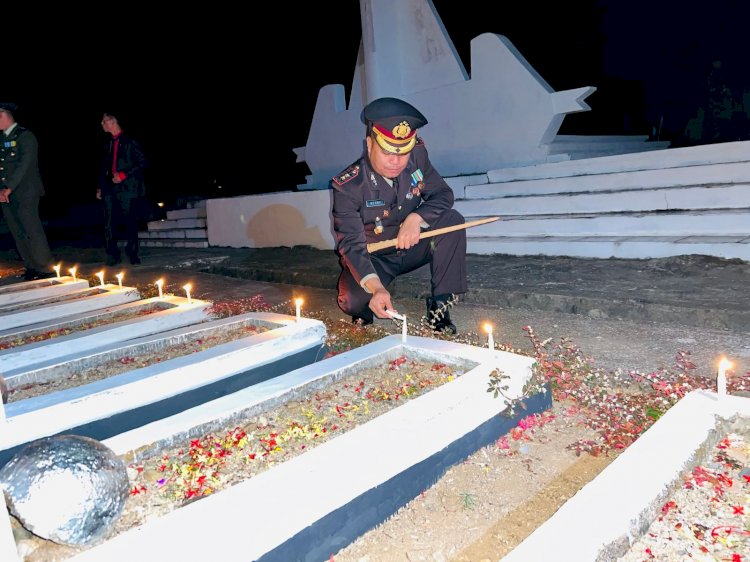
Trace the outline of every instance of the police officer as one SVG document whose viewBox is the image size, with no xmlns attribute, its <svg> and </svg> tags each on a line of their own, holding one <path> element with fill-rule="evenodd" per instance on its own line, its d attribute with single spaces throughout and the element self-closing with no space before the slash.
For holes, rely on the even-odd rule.
<svg viewBox="0 0 750 562">
<path fill-rule="evenodd" d="M 426 118 L 413 106 L 397 98 L 380 98 L 368 104 L 361 115 L 366 126 L 366 150 L 360 159 L 333 178 L 333 220 L 341 271 L 338 283 L 338 304 L 342 311 L 352 316 L 353 321 L 370 325 L 374 316 L 388 318 L 386 311 L 393 309 L 388 286 L 395 278 L 430 263 L 432 296 L 427 299 L 428 318 L 434 330 L 455 333 L 456 329 L 450 318 L 449 307 L 467 289 L 466 270 L 466 235 L 463 229 L 420 240 L 421 232 L 465 223 L 463 216 L 452 208 L 454 200 L 453 192 L 431 164 L 424 143 L 416 134 L 418 129 L 427 124 Z M 369 253 L 366 244 L 391 239 L 397 239 L 395 247 Z"/>
<path fill-rule="evenodd" d="M 17 110 L 16 103 L 0 103 L 0 182 L 0 206 L 21 258 L 24 262 L 26 269 L 24 276 L 26 280 L 31 280 L 51 277 L 55 274 L 51 270 L 53 260 L 46 235 L 39 217 L 39 199 L 45 193 L 38 165 L 38 143 L 34 133 L 18 125 L 14 116 Z"/>
</svg>

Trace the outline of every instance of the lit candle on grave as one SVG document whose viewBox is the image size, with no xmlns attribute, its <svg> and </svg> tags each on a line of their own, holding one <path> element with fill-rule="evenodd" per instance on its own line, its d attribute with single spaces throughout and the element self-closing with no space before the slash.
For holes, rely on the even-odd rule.
<svg viewBox="0 0 750 562">
<path fill-rule="evenodd" d="M 117 282 L 118 280 L 119 289 L 122 289 L 123 287 L 122 282 L 124 274 L 121 272 L 117 274 L 116 273 Z"/>
<path fill-rule="evenodd" d="M 188 303 L 189 304 L 191 304 L 191 295 L 190 293 L 192 286 L 189 282 L 183 286 L 184 291 L 185 290 Z"/>
<path fill-rule="evenodd" d="M 54 266 L 53 265 L 53 270 L 54 270 L 58 279 L 61 277 L 61 263 Z"/>
<path fill-rule="evenodd" d="M 76 281 L 76 273 L 77 269 L 75 266 L 68 269 L 69 272 L 72 277 L 74 282 Z"/>
<path fill-rule="evenodd" d="M 101 287 L 104 287 L 104 272 L 103 270 L 101 271 L 96 273 L 95 275 L 99 278 Z"/>
<path fill-rule="evenodd" d="M 484 325 L 484 329 L 485 331 L 488 335 L 488 347 L 490 350 L 494 350 L 493 325 L 489 323 L 485 323 Z"/>
<path fill-rule="evenodd" d="M 393 318 L 398 320 L 402 320 L 402 342 L 405 343 L 407 338 L 407 329 L 408 331 L 407 323 L 407 319 L 405 315 L 401 315 L 391 310 L 385 310 L 386 313 Z"/>
<path fill-rule="evenodd" d="M 162 299 L 163 297 L 163 286 L 164 280 L 160 278 L 156 281 L 155 282 L 156 287 L 157 285 L 159 297 L 157 298 Z"/>
<path fill-rule="evenodd" d="M 297 321 L 299 322 L 301 318 L 301 305 L 303 304 L 304 300 L 301 298 L 296 298 L 294 302 L 295 302 L 296 320 Z"/>
<path fill-rule="evenodd" d="M 720 396 L 726 396 L 727 392 L 727 378 L 726 374 L 728 370 L 732 368 L 733 364 L 728 360 L 726 358 L 722 358 L 719 363 L 717 377 L 717 394 Z"/>
</svg>

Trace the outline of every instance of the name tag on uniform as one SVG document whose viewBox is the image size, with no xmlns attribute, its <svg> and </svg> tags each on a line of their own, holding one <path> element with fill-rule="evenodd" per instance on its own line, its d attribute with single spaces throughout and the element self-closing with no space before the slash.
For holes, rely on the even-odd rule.
<svg viewBox="0 0 750 562">
<path fill-rule="evenodd" d="M 5 141 L 3 144 L 4 148 L 12 148 L 16 146 L 17 145 L 17 141 L 13 140 L 14 141 Z"/>
<path fill-rule="evenodd" d="M 385 204 L 384 200 L 380 199 L 376 200 L 366 200 L 366 207 L 369 208 L 381 206 L 384 206 Z"/>
</svg>

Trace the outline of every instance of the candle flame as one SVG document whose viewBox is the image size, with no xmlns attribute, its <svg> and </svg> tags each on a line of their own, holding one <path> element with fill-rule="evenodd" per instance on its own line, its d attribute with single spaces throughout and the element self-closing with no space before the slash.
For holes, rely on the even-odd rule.
<svg viewBox="0 0 750 562">
<path fill-rule="evenodd" d="M 724 372 L 724 373 L 733 367 L 733 363 L 726 358 L 722 357 L 719 363 L 719 372 Z"/>
<path fill-rule="evenodd" d="M 483 326 L 484 331 L 488 334 L 492 334 L 493 332 L 493 328 L 492 324 L 488 323 L 485 323 Z"/>
<path fill-rule="evenodd" d="M 294 302 L 295 302 L 295 305 L 300 306 L 304 303 L 304 299 L 300 298 L 296 298 Z"/>
<path fill-rule="evenodd" d="M 122 288 L 122 284 L 123 276 L 124 276 L 123 272 L 116 274 L 116 276 L 115 276 L 118 281 L 118 283 L 121 290 Z"/>
<path fill-rule="evenodd" d="M 61 263 L 54 266 L 53 265 L 53 270 L 55 271 L 57 278 L 60 278 L 61 265 L 62 265 Z"/>
<path fill-rule="evenodd" d="M 74 279 L 75 281 L 77 268 L 75 266 L 68 269 L 68 270 L 70 274 Z"/>
<path fill-rule="evenodd" d="M 185 291 L 188 302 L 192 301 L 191 300 L 191 291 L 192 287 L 191 283 L 187 283 L 182 287 Z"/>
<path fill-rule="evenodd" d="M 103 286 L 104 284 L 104 272 L 103 270 L 96 273 L 96 275 L 100 281 L 100 285 Z"/>
</svg>

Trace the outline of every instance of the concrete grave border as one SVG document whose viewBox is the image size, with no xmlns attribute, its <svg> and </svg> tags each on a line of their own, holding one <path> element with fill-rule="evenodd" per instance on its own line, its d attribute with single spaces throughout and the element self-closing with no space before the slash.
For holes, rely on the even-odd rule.
<svg viewBox="0 0 750 562">
<path fill-rule="evenodd" d="M 89 287 L 88 281 L 84 279 L 74 278 L 70 276 L 65 276 L 58 278 L 52 278 L 21 282 L 0 286 L 0 306 L 5 306 L 9 304 L 15 304 L 58 296 Z"/>
<path fill-rule="evenodd" d="M 0 428 L 0 466 L 5 464 L 22 446 L 36 439 L 56 434 L 69 433 L 87 436 L 101 440 L 221 397 L 316 361 L 322 357 L 327 329 L 321 321 L 271 313 L 248 313 L 162 334 L 157 337 L 177 340 L 190 331 L 207 332 L 236 323 L 255 323 L 272 329 L 194 353 L 123 373 L 85 385 L 8 404 L 5 408 L 6 421 Z M 159 343 L 153 335 L 127 347 L 135 352 Z M 39 379 L 50 379 L 49 374 Z M 8 379 L 11 387 L 14 379 Z"/>
<path fill-rule="evenodd" d="M 750 398 L 727 396 L 720 398 L 714 393 L 700 390 L 689 393 L 665 413 L 661 418 L 597 476 L 568 501 L 549 519 L 539 527 L 511 552 L 502 558 L 502 562 L 527 562 L 533 560 L 553 560 L 561 562 L 590 562 L 619 559 L 629 547 L 648 527 L 658 514 L 673 484 L 683 471 L 690 466 L 706 441 L 711 437 L 720 421 L 739 416 L 750 418 Z"/>
<path fill-rule="evenodd" d="M 111 284 L 105 284 L 104 286 L 88 287 L 67 294 L 74 300 L 61 301 L 50 303 L 40 302 L 38 306 L 29 307 L 38 301 L 25 301 L 26 307 L 16 310 L 0 311 L 0 325 L 4 331 L 39 323 L 47 322 L 54 319 L 90 312 L 135 301 L 141 298 L 137 289 L 133 287 L 121 287 Z M 99 289 L 100 293 L 78 297 L 76 293 L 82 293 Z"/>
<path fill-rule="evenodd" d="M 34 365 L 77 351 L 91 350 L 113 342 L 124 342 L 146 335 L 161 332 L 181 326 L 202 322 L 209 319 L 207 311 L 212 302 L 169 295 L 159 298 L 144 299 L 98 311 L 84 313 L 25 327 L 17 332 L 7 330 L 0 332 L 0 336 L 18 333 L 19 337 L 42 330 L 51 330 L 69 325 L 73 327 L 100 317 L 111 316 L 117 311 L 149 306 L 154 303 L 164 305 L 164 309 L 140 318 L 129 319 L 76 332 L 49 340 L 40 341 L 0 351 L 0 370 L 10 386 L 13 377 L 22 372 L 32 369 Z"/>
<path fill-rule="evenodd" d="M 302 560 L 319 562 L 382 521 L 438 479 L 449 467 L 509 431 L 519 419 L 552 406 L 550 392 L 536 394 L 526 400 L 527 409 L 518 409 L 514 417 L 499 415 L 505 404 L 487 392 L 490 372 L 497 367 L 509 376 L 509 396 L 519 396 L 531 373 L 534 358 L 433 339 L 410 336 L 404 345 L 399 336 L 389 336 L 373 343 L 302 368 L 206 404 L 103 441 L 118 454 L 127 454 L 158 441 L 170 442 L 234 419 L 239 415 L 263 411 L 263 404 L 274 404 L 298 395 L 306 385 L 314 385 L 327 377 L 348 374 L 358 367 L 409 351 L 437 360 L 456 360 L 475 364 L 467 373 L 297 457 L 268 470 L 247 481 L 183 507 L 72 557 L 69 562 L 100 561 L 116 562 L 136 559 L 233 560 Z M 235 537 L 231 540 L 188 540 L 195 537 Z"/>
</svg>

